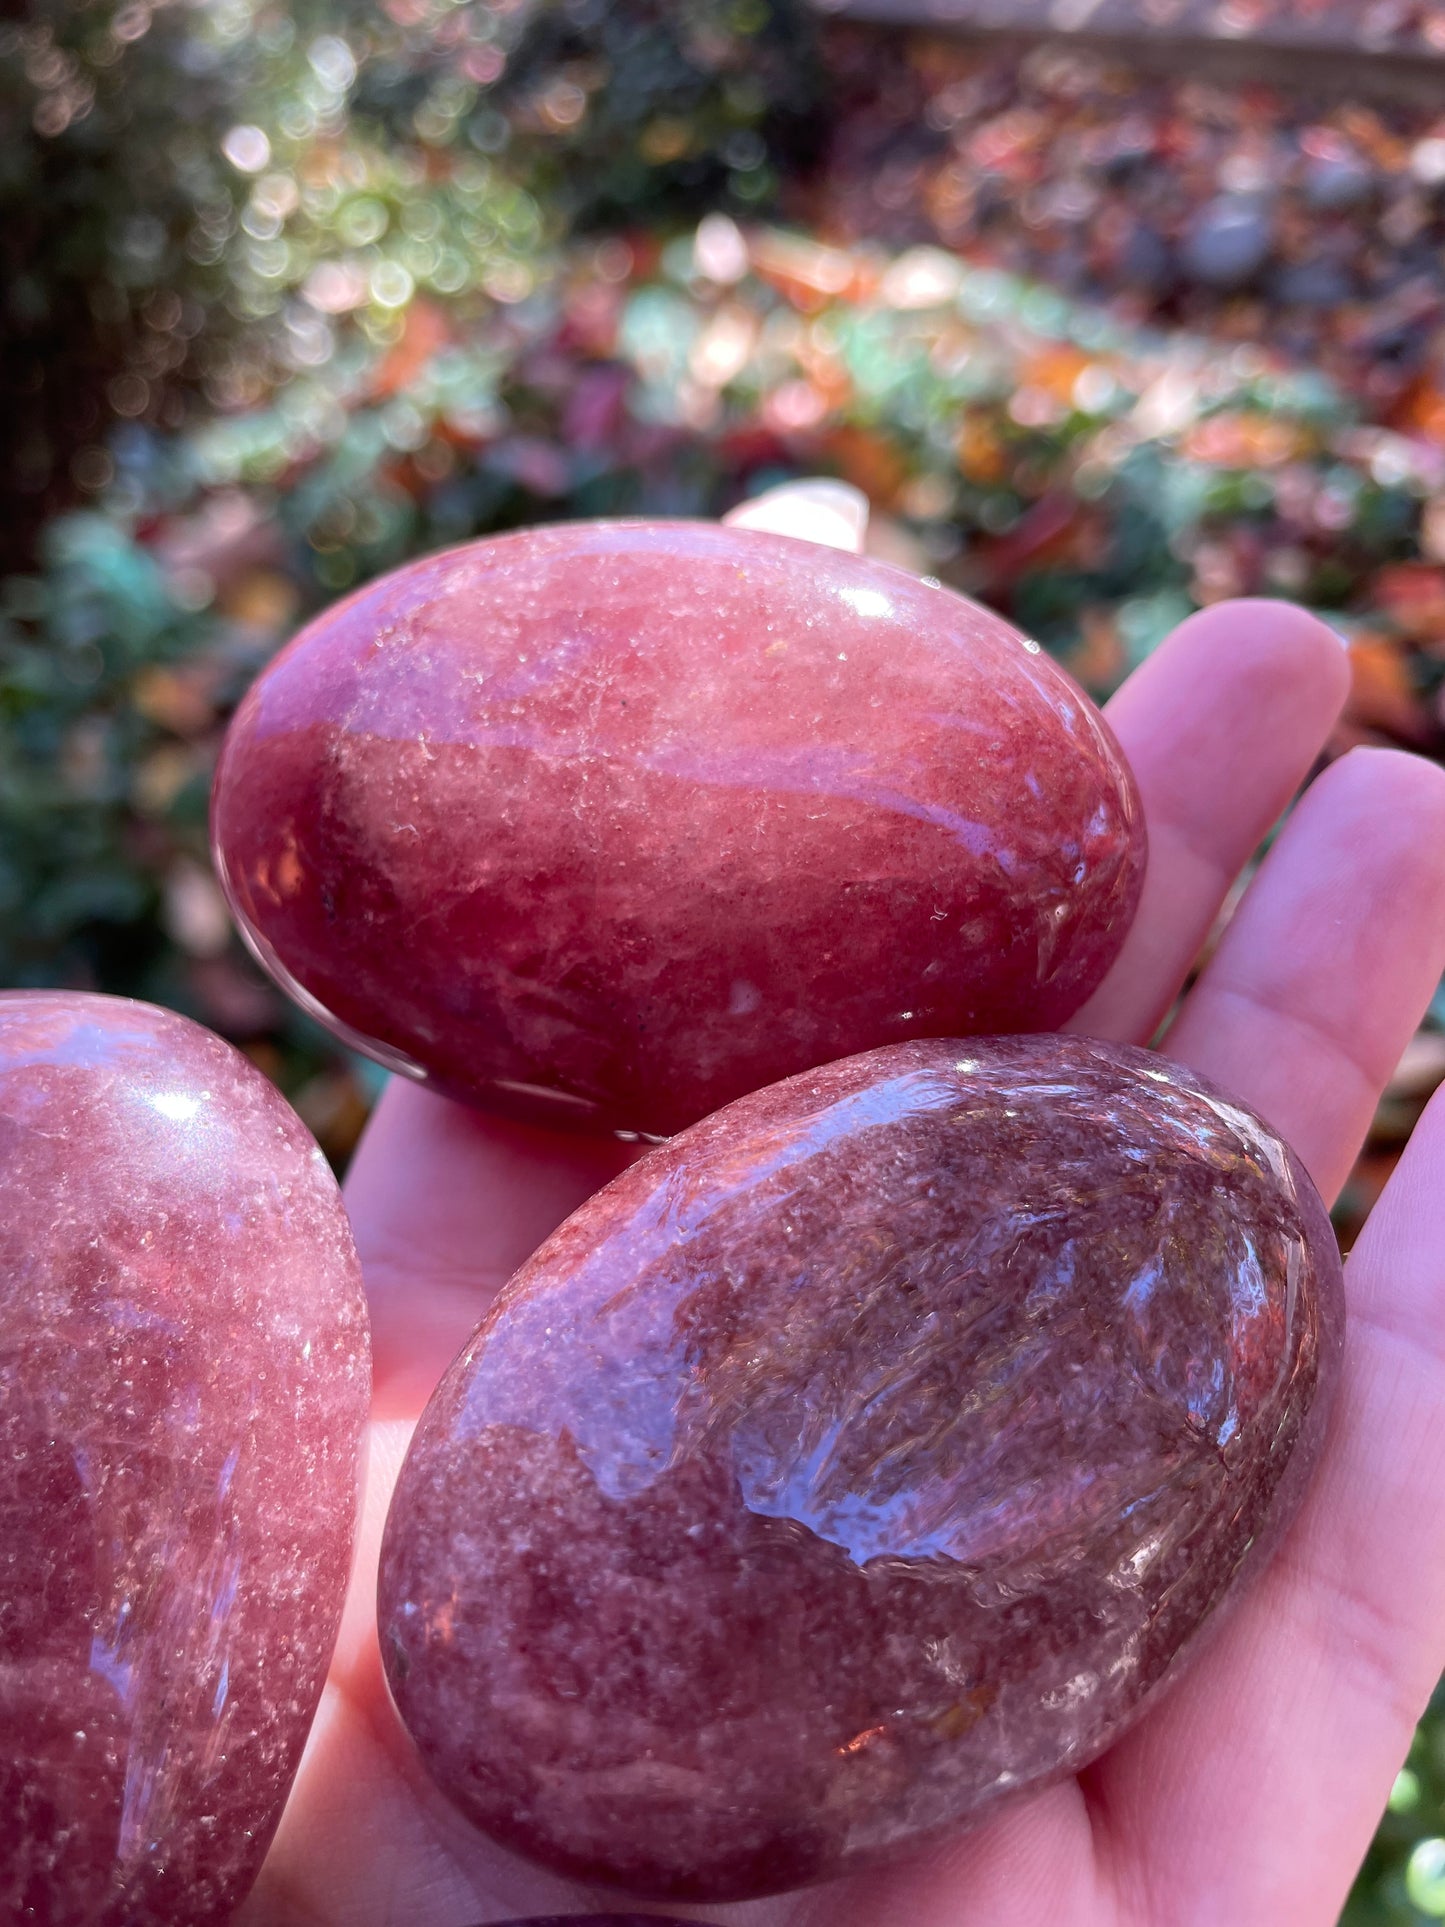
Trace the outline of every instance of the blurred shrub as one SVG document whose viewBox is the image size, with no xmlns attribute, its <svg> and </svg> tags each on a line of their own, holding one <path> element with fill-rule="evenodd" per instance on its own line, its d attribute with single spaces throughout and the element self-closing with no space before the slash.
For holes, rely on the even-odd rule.
<svg viewBox="0 0 1445 1927">
<path fill-rule="evenodd" d="M 1420 1927 L 1445 1918 L 1445 1686 L 1437 1689 L 1391 1794 L 1388 1807 L 1342 1918 L 1341 1927 Z"/>
<path fill-rule="evenodd" d="M 228 229 L 235 219 L 236 183 L 219 150 L 218 132 L 229 124 L 230 103 L 252 62 L 243 51 L 238 69 L 227 64 L 216 17 L 197 10 L 129 3 L 77 7 L 60 0 L 38 0 L 23 19 L 0 27 L 0 394 L 11 428 L 7 515 L 0 522 L 0 556 L 8 566 L 20 561 L 45 515 L 103 473 L 102 451 L 71 467 L 117 413 L 178 423 L 172 398 L 177 374 L 192 362 L 203 326 L 212 340 L 224 315 L 225 278 L 215 256 L 195 258 L 200 236 Z"/>
<path fill-rule="evenodd" d="M 535 10 L 513 56 L 508 97 L 514 143 L 541 198 L 575 227 L 669 223 L 695 216 L 699 206 L 756 212 L 772 204 L 782 178 L 796 178 L 814 163 L 826 130 L 813 10 L 801 0 L 653 0 L 569 0 Z"/>
<path fill-rule="evenodd" d="M 197 390 L 219 409 L 253 404 L 279 379 L 328 359 L 338 332 L 383 341 L 416 292 L 451 302 L 523 299 L 548 248 L 577 223 L 646 222 L 702 197 L 756 207 L 771 201 L 780 157 L 795 165 L 809 142 L 816 81 L 803 0 L 627 0 L 394 0 L 342 20 L 312 0 L 29 0 L 25 17 L 0 28 L 0 394 L 12 422 L 14 510 L 0 521 L 0 569 L 24 563 L 45 516 L 106 478 L 105 428 L 117 418 L 176 428 Z"/>
</svg>

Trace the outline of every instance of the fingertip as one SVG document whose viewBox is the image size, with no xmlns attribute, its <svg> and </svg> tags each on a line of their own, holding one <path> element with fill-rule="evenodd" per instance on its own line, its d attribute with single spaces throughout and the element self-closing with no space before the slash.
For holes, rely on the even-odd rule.
<svg viewBox="0 0 1445 1927">
<path fill-rule="evenodd" d="M 1309 645 L 1324 644 L 1337 656 L 1348 651 L 1348 639 L 1313 612 L 1299 604 L 1281 598 L 1263 597 L 1235 597 L 1213 603 L 1189 616 L 1179 626 L 1181 631 L 1225 626 L 1247 638 L 1288 641 L 1296 639 Z"/>
<path fill-rule="evenodd" d="M 1368 840 L 1381 867 L 1398 873 L 1400 884 L 1437 902 L 1445 916 L 1445 769 L 1418 754 L 1395 748 L 1364 746 L 1352 748 L 1320 774 L 1301 803 L 1301 815 L 1315 822 L 1330 821 L 1336 845 L 1346 848 L 1357 836 Z"/>
<path fill-rule="evenodd" d="M 1445 963 L 1445 772 L 1415 755 L 1394 749 L 1359 749 L 1338 760 L 1310 787 L 1279 835 L 1166 1040 L 1165 1048 L 1241 1094 L 1295 1145 L 1324 1195 L 1332 1195 L 1353 1162 L 1385 1085 L 1437 989 Z"/>
<path fill-rule="evenodd" d="M 1414 809 L 1436 817 L 1445 817 L 1445 767 L 1408 749 L 1361 744 L 1337 759 L 1318 781 L 1320 786 L 1342 787 L 1346 784 L 1369 789 L 1373 808 L 1387 802 L 1400 809 Z"/>
<path fill-rule="evenodd" d="M 1287 602 L 1264 598 L 1240 598 L 1214 604 L 1187 617 L 1124 686 L 1109 709 L 1126 714 L 1139 703 L 1156 703 L 1160 686 L 1172 682 L 1183 688 L 1199 676 L 1230 688 L 1232 712 L 1254 703 L 1287 704 L 1294 709 L 1294 728 L 1322 738 L 1337 719 L 1349 695 L 1351 674 L 1348 650 L 1336 632 L 1312 612 Z"/>
<path fill-rule="evenodd" d="M 862 491 L 847 482 L 819 477 L 782 484 L 737 506 L 722 519 L 727 525 L 789 536 L 854 553 L 862 553 L 869 519 L 869 501 Z"/>
</svg>

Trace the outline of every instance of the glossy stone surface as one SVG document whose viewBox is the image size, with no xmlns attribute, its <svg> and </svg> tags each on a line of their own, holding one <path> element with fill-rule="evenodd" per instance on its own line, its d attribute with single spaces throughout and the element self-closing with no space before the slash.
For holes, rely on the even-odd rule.
<svg viewBox="0 0 1445 1927">
<path fill-rule="evenodd" d="M 1287 1146 L 1248 1113 L 1160 1056 L 1071 1037 L 911 1043 L 868 1054 L 756 1093 L 644 1157 L 567 1221 L 518 1274 L 445 1379 L 420 1422 L 387 1522 L 379 1594 L 382 1654 L 397 1706 L 436 1781 L 478 1825 L 556 1869 L 659 1899 L 731 1900 L 835 1875 L 991 1810 L 1002 1797 L 1086 1764 L 1125 1727 L 1296 1504 L 1321 1433 L 1343 1333 L 1340 1260 L 1323 1206 Z"/>
<path fill-rule="evenodd" d="M 1084 1001 L 1118 951 L 1138 898 L 1145 848 L 1135 789 L 1102 718 L 1065 674 L 996 616 L 899 570 L 809 543 L 706 524 L 611 523 L 542 528 L 429 558 L 366 588 L 306 630 L 260 679 L 233 721 L 215 783 L 213 822 L 218 867 L 236 913 L 262 960 L 307 1007 L 383 1061 L 430 1076 L 454 1094 L 547 1122 L 667 1134 L 776 1077 L 905 1037 L 1055 1029 Z"/>
<path fill-rule="evenodd" d="M 356 1515 L 359 1444 L 369 1389 L 369 1345 L 359 1269 L 336 1184 L 306 1130 L 263 1076 L 220 1040 L 174 1014 L 108 997 L 15 992 L 0 996 L 0 1707 L 0 1920 L 68 1927 L 196 1927 L 227 1920 L 257 1871 L 299 1760 L 336 1634 Z"/>
</svg>

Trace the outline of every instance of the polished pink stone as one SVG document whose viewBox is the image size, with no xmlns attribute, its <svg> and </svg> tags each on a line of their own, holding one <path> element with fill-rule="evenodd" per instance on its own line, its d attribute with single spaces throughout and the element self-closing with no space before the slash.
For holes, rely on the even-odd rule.
<svg viewBox="0 0 1445 1927">
<path fill-rule="evenodd" d="M 753 1094 L 644 1157 L 568 1220 L 518 1274 L 438 1389 L 417 1430 L 387 1522 L 378 1595 L 383 1662 L 400 1712 L 437 1784 L 482 1828 L 558 1870 L 656 1898 L 727 1901 L 843 1873 L 991 1811 L 1003 1797 L 1086 1765 L 1122 1731 L 1295 1507 L 1318 1445 L 1343 1334 L 1340 1262 L 1325 1211 L 1296 1158 L 1267 1126 L 1187 1071 L 1151 1053 L 1071 1037 L 910 1043 L 870 1053 Z"/>
<path fill-rule="evenodd" d="M 234 719 L 217 774 L 213 820 L 218 866 L 233 907 L 261 958 L 304 1005 L 372 1054 L 471 1100 L 547 1121 L 666 1134 L 768 1081 L 862 1049 L 914 1036 L 1055 1029 L 1085 1000 L 1117 953 L 1137 903 L 1145 850 L 1133 781 L 1100 714 L 1063 672 L 994 614 L 897 569 L 804 542 L 706 524 L 616 523 L 547 527 L 434 556 L 373 584 L 310 626 L 263 675 Z"/>
<path fill-rule="evenodd" d="M 356 1516 L 359 1444 L 370 1382 L 368 1336 L 359 1269 L 336 1184 L 308 1133 L 268 1082 L 225 1043 L 175 1014 L 112 998 L 44 993 L 0 995 L 0 1651 L 0 1921 L 58 1927 L 203 1927 L 228 1920 L 258 1869 L 297 1765 L 336 1635 Z"/>
</svg>

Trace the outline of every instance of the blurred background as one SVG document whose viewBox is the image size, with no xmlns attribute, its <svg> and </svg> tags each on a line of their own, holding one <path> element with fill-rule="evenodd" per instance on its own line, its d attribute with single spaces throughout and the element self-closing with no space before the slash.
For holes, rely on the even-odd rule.
<svg viewBox="0 0 1445 1927">
<path fill-rule="evenodd" d="M 1355 693 L 1331 755 L 1364 741 L 1445 753 L 1445 0 L 610 0 L 26 0 L 0 24 L 0 406 L 10 430 L 0 518 L 0 981 L 125 991 L 179 1007 L 235 1041 L 288 1092 L 339 1168 L 363 1124 L 378 1078 L 291 1010 L 238 949 L 206 859 L 206 792 L 219 734 L 241 690 L 305 616 L 376 571 L 465 536 L 545 519 L 639 512 L 709 516 L 793 474 L 842 475 L 874 503 L 876 550 L 1003 608 L 1102 698 L 1190 609 L 1230 595 L 1281 594 L 1315 607 L 1349 642 Z M 1346 1916 L 1351 1927 L 1445 1919 L 1445 1697 L 1419 1733 Z M 1338 1215 L 1348 1244 L 1445 1066 L 1445 996 L 1403 1060 Z"/>
</svg>

